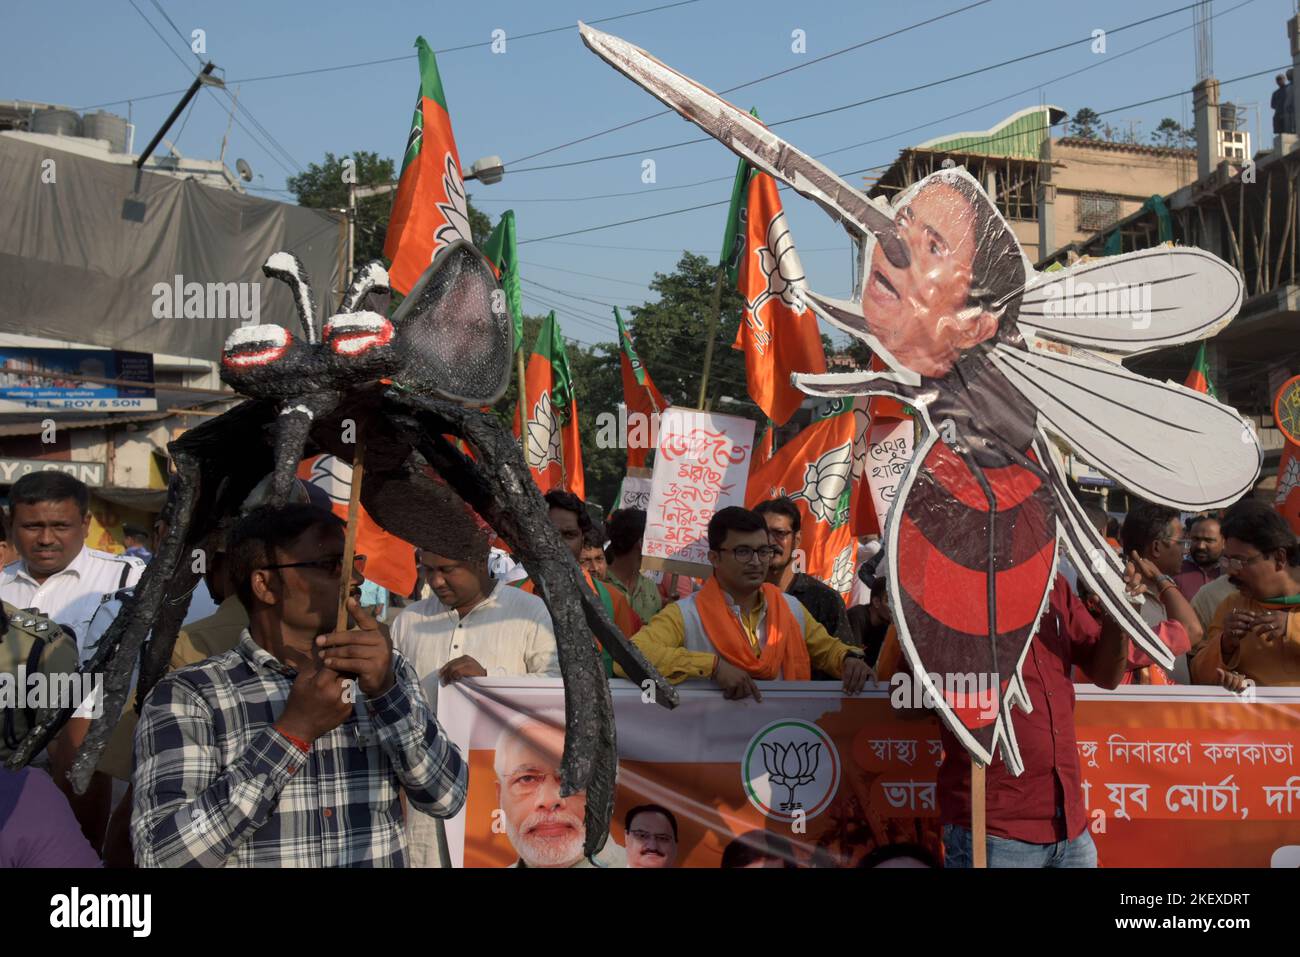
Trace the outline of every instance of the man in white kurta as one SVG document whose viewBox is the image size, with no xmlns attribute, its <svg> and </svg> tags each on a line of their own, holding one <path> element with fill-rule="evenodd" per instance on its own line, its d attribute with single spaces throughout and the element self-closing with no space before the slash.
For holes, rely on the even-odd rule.
<svg viewBox="0 0 1300 957">
<path fill-rule="evenodd" d="M 422 550 L 417 555 L 434 595 L 409 606 L 394 619 L 390 634 L 395 647 L 415 667 L 430 703 L 436 710 L 438 690 L 445 683 L 468 677 L 560 677 L 557 649 L 549 611 L 539 598 L 490 577 L 486 548 L 478 555 L 459 560 Z M 437 820 L 408 807 L 409 866 L 439 867 L 439 830 Z"/>
</svg>

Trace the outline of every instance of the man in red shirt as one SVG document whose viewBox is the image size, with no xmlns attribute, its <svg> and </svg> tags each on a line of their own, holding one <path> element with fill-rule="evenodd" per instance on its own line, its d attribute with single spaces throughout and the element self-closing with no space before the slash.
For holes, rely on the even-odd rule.
<svg viewBox="0 0 1300 957">
<path fill-rule="evenodd" d="M 1130 639 L 1108 615 L 1100 625 L 1073 594 L 1064 578 L 1058 576 L 1037 632 L 1025 656 L 1022 671 L 1032 710 L 1029 714 L 1014 708 L 1012 722 L 1025 770 L 1019 777 L 1011 776 L 999 754 L 986 771 L 987 867 L 1096 867 L 1097 857 L 1083 800 L 1075 730 L 1072 667 L 1079 666 L 1095 684 L 1110 690 L 1118 686 L 1126 670 Z M 972 867 L 970 757 L 945 726 L 942 732 L 945 759 L 937 778 L 946 867 Z"/>
<path fill-rule="evenodd" d="M 1187 533 L 1189 544 L 1189 551 L 1174 579 L 1183 596 L 1190 602 L 1204 585 L 1218 578 L 1221 572 L 1219 561 L 1223 551 L 1224 543 L 1219 520 L 1211 516 L 1199 516 L 1190 522 Z"/>
</svg>

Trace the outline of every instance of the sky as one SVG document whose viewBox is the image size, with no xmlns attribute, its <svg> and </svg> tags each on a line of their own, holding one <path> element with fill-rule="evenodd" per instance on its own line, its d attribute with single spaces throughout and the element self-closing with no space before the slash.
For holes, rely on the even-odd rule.
<svg viewBox="0 0 1300 957">
<path fill-rule="evenodd" d="M 1089 106 L 1120 130 L 1134 129 L 1145 143 L 1163 116 L 1191 126 L 1191 88 L 1196 79 L 1193 15 L 1185 0 L 911 0 L 807 0 L 797 3 L 768 0 L 504 0 L 494 3 L 399 0 L 274 2 L 171 0 L 51 0 L 8 6 L 0 48 L 0 99 L 26 99 L 129 114 L 140 150 L 174 106 L 194 76 L 193 31 L 202 30 L 207 54 L 246 110 L 230 128 L 226 164 L 242 157 L 253 167 L 258 195 L 292 202 L 285 179 L 326 154 L 370 150 L 400 162 L 419 85 L 413 41 L 422 34 L 436 51 L 463 166 L 495 154 L 507 163 L 502 183 L 471 186 L 472 201 L 495 219 L 505 208 L 516 210 L 527 312 L 556 310 L 567 337 L 586 343 L 615 341 L 611 308 L 646 302 L 654 273 L 671 271 L 684 248 L 718 257 L 736 158 L 715 141 L 667 148 L 704 134 L 676 115 L 664 115 L 561 149 L 552 148 L 661 111 L 659 103 L 585 49 L 575 27 L 580 19 L 635 43 L 707 87 L 721 91 L 794 66 L 793 72 L 739 89 L 727 97 L 769 122 L 871 98 L 876 102 L 777 127 L 783 137 L 843 173 L 890 164 L 900 149 L 944 134 L 985 129 L 1022 108 L 1048 102 L 1071 113 Z M 1213 69 L 1220 81 L 1289 64 L 1286 24 L 1297 0 L 1213 0 Z M 831 297 L 850 294 L 851 268 L 848 237 L 817 206 L 786 191 L 786 213 L 812 288 Z M 169 135 L 184 156 L 215 159 L 230 122 L 230 98 L 205 90 Z M 1271 74 L 1222 85 L 1223 99 L 1258 105 L 1261 129 L 1270 131 Z M 906 90 L 1066 44 L 1071 46 L 922 90 Z M 557 234 L 663 213 L 648 221 L 549 239 Z M 288 76 L 377 59 L 391 62 Z M 1104 52 L 1096 51 L 1095 30 L 1106 30 Z M 875 38 L 855 50 L 809 62 Z"/>
</svg>

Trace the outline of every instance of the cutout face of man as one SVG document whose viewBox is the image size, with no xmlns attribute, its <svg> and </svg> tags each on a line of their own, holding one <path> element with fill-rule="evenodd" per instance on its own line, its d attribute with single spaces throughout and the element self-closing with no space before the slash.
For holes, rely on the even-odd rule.
<svg viewBox="0 0 1300 957">
<path fill-rule="evenodd" d="M 923 376 L 938 378 L 949 372 L 960 352 L 992 337 L 997 332 L 998 318 L 969 304 L 976 243 L 974 210 L 970 201 L 954 186 L 937 179 L 929 181 L 894 218 L 899 237 L 906 243 L 912 257 L 909 266 L 900 269 L 889 262 L 879 244 L 874 249 L 863 297 L 864 318 L 870 331 L 899 363 Z"/>
<path fill-rule="evenodd" d="M 582 860 L 585 837 L 586 792 L 582 792 L 565 798 L 561 798 L 559 768 L 563 747 L 563 730 L 552 725 L 530 720 L 513 730 L 503 733 L 495 754 L 498 807 L 502 810 L 507 837 L 523 862 L 529 867 L 548 868 L 568 867 Z"/>
<path fill-rule="evenodd" d="M 670 868 L 675 866 L 678 846 L 671 822 L 664 814 L 656 811 L 641 811 L 635 815 L 630 823 L 631 827 L 626 836 L 627 865 L 631 868 Z"/>
</svg>

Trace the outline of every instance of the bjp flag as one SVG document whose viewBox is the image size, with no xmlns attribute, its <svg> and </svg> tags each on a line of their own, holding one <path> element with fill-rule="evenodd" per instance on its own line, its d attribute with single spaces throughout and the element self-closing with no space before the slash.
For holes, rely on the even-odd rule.
<svg viewBox="0 0 1300 957">
<path fill-rule="evenodd" d="M 791 373 L 825 373 L 826 363 L 817 320 L 802 298 L 805 277 L 772 176 L 756 171 L 741 159 L 733 189 L 722 260 L 745 302 L 742 321 L 733 348 L 744 352 L 748 393 L 774 423 L 784 425 L 807 397 L 790 383 Z"/>
<path fill-rule="evenodd" d="M 361 571 L 365 578 L 401 596 L 411 595 L 416 581 L 414 547 L 404 540 L 387 532 L 372 519 L 363 507 L 359 507 L 356 554 L 367 556 Z M 319 487 L 329 496 L 332 509 L 343 521 L 347 520 L 352 478 L 352 465 L 332 455 L 319 455 L 300 462 L 296 474 L 299 479 Z"/>
<path fill-rule="evenodd" d="M 1206 353 L 1206 343 L 1202 341 L 1199 347 L 1195 362 L 1184 382 L 1185 387 L 1201 393 L 1217 398 L 1217 394 L 1212 382 L 1209 377 L 1209 368 Z"/>
<path fill-rule="evenodd" d="M 746 491 L 746 506 L 752 508 L 765 499 L 787 496 L 795 502 L 800 511 L 800 548 L 804 554 L 804 571 L 845 596 L 852 588 L 854 541 L 850 527 L 851 480 L 854 421 L 852 398 L 843 398 L 819 402 L 813 423 L 780 449 L 765 465 L 751 472 Z"/>
<path fill-rule="evenodd" d="M 537 487 L 544 493 L 554 488 L 564 489 L 585 500 L 585 486 L 576 401 L 563 338 L 553 310 L 543 323 L 525 373 L 524 407 L 516 419 L 516 431 L 520 421 L 524 421 L 523 441 L 526 460 Z"/>
<path fill-rule="evenodd" d="M 624 401 L 630 415 L 635 413 L 645 417 L 645 429 L 629 430 L 629 434 L 652 435 L 654 430 L 650 428 L 651 416 L 667 408 L 667 403 L 654 384 L 648 371 L 638 358 L 630 335 L 624 324 L 617 306 L 613 307 L 620 343 L 620 356 Z M 649 449 L 645 444 L 635 448 L 629 437 L 627 468 L 644 468 Z"/>
<path fill-rule="evenodd" d="M 854 407 L 855 424 L 853 454 L 851 526 L 853 536 L 883 535 L 885 514 L 903 467 L 910 460 L 914 430 L 906 408 L 896 399 L 886 396 L 863 396 L 856 399 Z M 873 355 L 868 367 L 870 371 L 885 371 L 886 365 Z"/>
<path fill-rule="evenodd" d="M 1274 505 L 1287 521 L 1293 532 L 1300 536 L 1300 376 L 1296 376 L 1284 383 L 1276 394 L 1274 405 L 1274 419 L 1286 442 L 1280 459 Z"/>
<path fill-rule="evenodd" d="M 384 254 L 392 263 L 389 273 L 391 287 L 406 295 L 428 266 L 439 249 L 460 239 L 471 240 L 467 198 L 443 88 L 434 53 L 422 36 L 416 40 L 420 70 L 420 87 L 399 179 L 399 185 L 385 240 Z"/>
<path fill-rule="evenodd" d="M 771 458 L 773 453 L 774 431 L 775 427 L 769 422 L 763 436 L 755 447 L 751 463 L 751 474 L 756 472 L 764 466 Z"/>
</svg>

